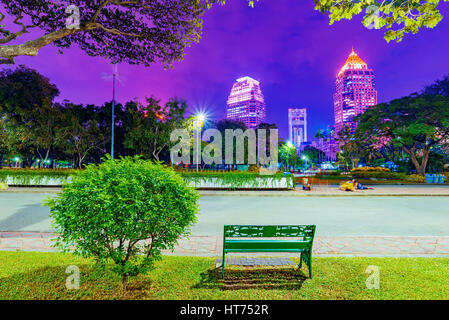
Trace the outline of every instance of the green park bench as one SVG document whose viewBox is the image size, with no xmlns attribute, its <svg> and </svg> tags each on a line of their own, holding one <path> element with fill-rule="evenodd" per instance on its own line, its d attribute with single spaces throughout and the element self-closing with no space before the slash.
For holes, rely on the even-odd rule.
<svg viewBox="0 0 449 320">
<path fill-rule="evenodd" d="M 226 254 L 237 252 L 295 252 L 300 253 L 300 259 L 299 268 L 301 268 L 303 260 L 308 267 L 310 280 L 312 277 L 312 247 L 316 226 L 314 225 L 224 225 L 223 249 L 222 272 L 222 277 L 224 280 L 225 270 Z M 301 238 L 299 239 L 256 239 L 253 238 Z"/>
</svg>

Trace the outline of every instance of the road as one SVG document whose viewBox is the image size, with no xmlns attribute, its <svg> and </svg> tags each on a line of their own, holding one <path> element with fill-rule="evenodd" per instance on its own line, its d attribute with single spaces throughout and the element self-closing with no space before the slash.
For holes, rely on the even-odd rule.
<svg viewBox="0 0 449 320">
<path fill-rule="evenodd" d="M 387 236 L 449 236 L 449 197 L 385 197 L 381 196 L 373 197 L 366 196 L 362 197 L 351 196 L 343 197 L 297 197 L 221 196 L 203 196 L 200 201 L 201 212 L 198 223 L 192 227 L 192 234 L 198 236 L 207 236 L 222 235 L 223 224 L 317 224 L 317 234 L 323 236 L 356 236 L 360 235 Z M 47 198 L 55 195 L 55 193 L 1 193 L 0 198 L 0 231 L 35 231 L 48 232 L 52 230 L 48 207 L 43 206 L 42 202 Z"/>
</svg>

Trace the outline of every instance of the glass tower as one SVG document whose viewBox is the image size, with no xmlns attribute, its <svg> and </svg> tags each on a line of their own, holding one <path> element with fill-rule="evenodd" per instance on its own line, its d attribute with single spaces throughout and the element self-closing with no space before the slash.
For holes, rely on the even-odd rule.
<svg viewBox="0 0 449 320">
<path fill-rule="evenodd" d="M 244 77 L 236 80 L 227 101 L 227 119 L 239 121 L 243 122 L 248 128 L 254 128 L 261 123 L 266 122 L 266 116 L 265 101 L 260 87 L 260 83 L 250 77 Z"/>
<path fill-rule="evenodd" d="M 289 129 L 289 139 L 296 148 L 299 151 L 302 144 L 307 141 L 307 110 L 304 108 L 298 109 L 290 108 L 288 109 Z"/>
<path fill-rule="evenodd" d="M 342 128 L 344 124 L 348 124 L 351 128 L 351 132 L 355 132 L 356 124 L 353 120 L 354 117 L 366 111 L 368 107 L 373 106 L 377 104 L 377 91 L 374 82 L 374 74 L 373 70 L 368 68 L 366 63 L 352 50 L 345 63 L 338 73 L 336 80 L 336 90 L 334 94 L 334 105 L 335 127 L 335 131 L 339 132 Z"/>
</svg>

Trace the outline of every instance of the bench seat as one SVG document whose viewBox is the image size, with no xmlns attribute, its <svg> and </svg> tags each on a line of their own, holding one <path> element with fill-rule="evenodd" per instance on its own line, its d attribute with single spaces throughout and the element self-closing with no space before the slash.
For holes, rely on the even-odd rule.
<svg viewBox="0 0 449 320">
<path fill-rule="evenodd" d="M 227 252 L 300 252 L 309 248 L 310 244 L 310 241 L 294 240 L 240 240 L 228 239 L 225 244 L 224 250 Z"/>
<path fill-rule="evenodd" d="M 224 279 L 225 274 L 226 254 L 240 252 L 283 252 L 300 253 L 300 258 L 299 268 L 301 268 L 303 260 L 309 268 L 309 277 L 312 278 L 312 248 L 316 225 L 224 225 L 223 249 L 222 272 L 222 278 Z M 300 238 L 298 239 L 267 239 L 265 238 Z"/>
</svg>

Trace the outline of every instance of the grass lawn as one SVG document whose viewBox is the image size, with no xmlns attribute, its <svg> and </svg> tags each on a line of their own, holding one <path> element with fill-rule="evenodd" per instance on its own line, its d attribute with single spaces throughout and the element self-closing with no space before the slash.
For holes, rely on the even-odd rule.
<svg viewBox="0 0 449 320">
<path fill-rule="evenodd" d="M 119 278 L 113 274 L 109 268 L 102 270 L 95 268 L 91 261 L 75 257 L 69 254 L 24 252 L 0 252 L 0 299 L 234 299 L 252 299 L 256 300 L 269 299 L 449 299 L 449 258 L 314 258 L 314 280 L 305 278 L 306 270 L 299 271 L 293 267 L 230 267 L 226 269 L 226 280 L 222 281 L 213 258 L 166 256 L 149 275 L 141 276 L 130 280 L 128 291 L 122 291 Z M 67 290 L 65 286 L 66 277 L 65 270 L 68 265 L 77 265 L 81 271 L 81 286 L 79 290 Z M 365 272 L 368 265 L 377 265 L 380 271 L 380 289 L 367 289 L 365 282 L 368 276 Z"/>
</svg>

